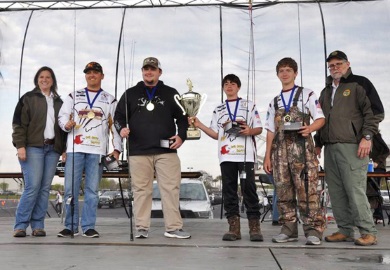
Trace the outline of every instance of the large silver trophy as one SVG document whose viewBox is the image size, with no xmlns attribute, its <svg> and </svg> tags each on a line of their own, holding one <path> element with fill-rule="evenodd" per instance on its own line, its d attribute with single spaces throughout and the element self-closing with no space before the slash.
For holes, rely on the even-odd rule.
<svg viewBox="0 0 390 270">
<path fill-rule="evenodd" d="M 201 95 L 198 93 L 192 91 L 193 86 L 191 80 L 187 78 L 187 84 L 189 91 L 185 93 L 180 96 L 175 94 L 174 98 L 176 102 L 183 111 L 183 115 L 187 114 L 191 117 L 196 116 L 199 112 L 206 100 L 207 96 L 206 94 Z M 201 131 L 192 124 L 191 124 L 187 131 L 187 140 L 193 140 L 200 139 L 201 135 Z"/>
</svg>

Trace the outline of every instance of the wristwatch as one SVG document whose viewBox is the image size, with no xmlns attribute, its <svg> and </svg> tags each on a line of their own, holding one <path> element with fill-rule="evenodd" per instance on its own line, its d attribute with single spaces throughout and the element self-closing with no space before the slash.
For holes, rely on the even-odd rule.
<svg viewBox="0 0 390 270">
<path fill-rule="evenodd" d="M 368 141 L 372 140 L 371 139 L 371 135 L 367 134 L 368 135 L 364 135 L 364 138 Z"/>
</svg>

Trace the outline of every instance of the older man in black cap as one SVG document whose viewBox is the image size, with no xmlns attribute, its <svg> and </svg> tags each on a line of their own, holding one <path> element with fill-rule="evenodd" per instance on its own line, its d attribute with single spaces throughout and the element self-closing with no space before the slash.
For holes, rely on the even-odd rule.
<svg viewBox="0 0 390 270">
<path fill-rule="evenodd" d="M 384 109 L 377 92 L 373 85 L 367 78 L 353 74 L 346 53 L 337 50 L 331 53 L 326 60 L 331 74 L 327 79 L 326 86 L 321 93 L 319 100 L 327 122 L 317 133 L 315 137 L 317 154 L 320 155 L 322 146 L 325 146 L 324 153 L 325 177 L 329 190 L 333 213 L 338 226 L 338 231 L 326 237 L 325 241 L 332 242 L 354 241 L 358 245 L 366 246 L 377 244 L 377 233 L 366 194 L 366 175 L 371 147 L 371 139 L 378 131 L 379 122 L 384 119 Z M 358 227 L 361 237 L 354 240 L 354 226 Z"/>
</svg>

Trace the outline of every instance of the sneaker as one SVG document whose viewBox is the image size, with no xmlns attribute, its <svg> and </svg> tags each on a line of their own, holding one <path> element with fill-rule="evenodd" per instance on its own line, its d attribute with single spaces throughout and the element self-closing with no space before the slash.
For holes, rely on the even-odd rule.
<svg viewBox="0 0 390 270">
<path fill-rule="evenodd" d="M 339 232 L 337 232 L 325 237 L 325 241 L 330 242 L 353 242 L 355 238 L 347 236 Z"/>
<path fill-rule="evenodd" d="M 57 234 L 58 237 L 71 237 L 71 235 L 72 231 L 66 228 L 64 229 Z M 72 234 L 75 236 L 79 234 L 78 233 L 80 232 L 76 231 Z"/>
<path fill-rule="evenodd" d="M 372 245 L 376 245 L 377 243 L 377 237 L 375 235 L 369 234 L 364 234 L 359 238 L 354 241 L 355 245 L 366 246 Z"/>
<path fill-rule="evenodd" d="M 314 236 L 308 236 L 306 240 L 306 245 L 319 245 L 321 244 L 321 240 L 318 237 Z"/>
<path fill-rule="evenodd" d="M 136 238 L 148 238 L 148 230 L 142 229 L 138 229 L 140 230 L 137 230 L 135 237 Z"/>
<path fill-rule="evenodd" d="M 293 242 L 298 241 L 298 238 L 296 237 L 291 237 L 285 234 L 282 234 L 282 233 L 278 235 L 273 237 L 272 240 L 272 242 L 276 243 L 280 243 Z"/>
<path fill-rule="evenodd" d="M 165 237 L 172 238 L 187 239 L 191 237 L 191 235 L 190 234 L 186 232 L 181 229 L 178 229 L 174 231 L 166 231 L 164 234 Z"/>
<path fill-rule="evenodd" d="M 282 225 L 278 222 L 280 221 L 272 221 L 272 226 L 279 226 Z"/>
<path fill-rule="evenodd" d="M 99 236 L 99 234 L 96 230 L 92 229 L 88 229 L 88 230 L 84 232 L 82 236 L 92 238 L 98 238 Z"/>
<path fill-rule="evenodd" d="M 26 237 L 26 231 L 22 229 L 16 229 L 14 232 L 13 236 L 16 237 Z"/>
<path fill-rule="evenodd" d="M 34 229 L 32 233 L 32 236 L 39 237 L 44 237 L 46 236 L 46 232 L 42 229 Z"/>
</svg>

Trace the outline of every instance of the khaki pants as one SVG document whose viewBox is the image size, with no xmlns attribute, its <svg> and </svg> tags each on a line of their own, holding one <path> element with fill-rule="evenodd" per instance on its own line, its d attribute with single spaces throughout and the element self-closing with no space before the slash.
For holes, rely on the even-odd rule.
<svg viewBox="0 0 390 270">
<path fill-rule="evenodd" d="M 181 170 L 180 161 L 177 153 L 168 153 L 164 154 L 139 156 L 130 156 L 130 169 L 134 199 L 135 226 L 137 230 L 142 229 L 150 229 L 150 221 L 152 202 L 153 182 L 155 173 L 161 196 L 162 210 L 163 210 L 165 226 L 166 231 L 172 231 L 178 229 L 182 229 L 183 224 L 179 208 L 179 199 L 181 176 Z"/>
</svg>

